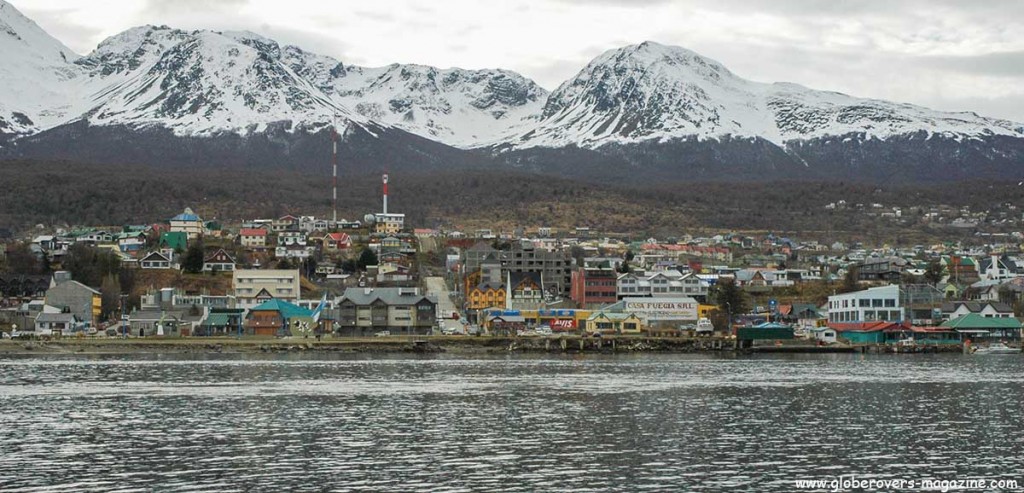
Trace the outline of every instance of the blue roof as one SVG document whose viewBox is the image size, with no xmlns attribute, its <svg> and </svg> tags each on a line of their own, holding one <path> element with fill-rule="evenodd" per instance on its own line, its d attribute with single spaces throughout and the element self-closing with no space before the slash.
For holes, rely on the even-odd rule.
<svg viewBox="0 0 1024 493">
<path fill-rule="evenodd" d="M 170 220 L 175 221 L 198 221 L 200 220 L 198 216 L 194 214 L 183 213 L 175 216 Z"/>
</svg>

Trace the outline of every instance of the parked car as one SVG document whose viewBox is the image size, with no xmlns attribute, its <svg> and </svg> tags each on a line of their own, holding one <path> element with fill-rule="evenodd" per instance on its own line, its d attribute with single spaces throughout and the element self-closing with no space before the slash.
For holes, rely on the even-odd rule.
<svg viewBox="0 0 1024 493">
<path fill-rule="evenodd" d="M 391 335 L 390 331 L 386 330 L 382 331 L 380 331 L 376 333 L 375 334 L 376 337 L 386 337 Z"/>
<path fill-rule="evenodd" d="M 550 326 L 545 325 L 541 325 L 543 326 L 540 326 L 535 329 L 535 333 L 538 335 L 545 336 L 553 335 L 553 332 Z"/>
<path fill-rule="evenodd" d="M 699 335 L 708 335 L 713 333 L 714 327 L 711 321 L 707 318 L 700 318 L 697 323 L 696 328 L 696 333 Z"/>
</svg>

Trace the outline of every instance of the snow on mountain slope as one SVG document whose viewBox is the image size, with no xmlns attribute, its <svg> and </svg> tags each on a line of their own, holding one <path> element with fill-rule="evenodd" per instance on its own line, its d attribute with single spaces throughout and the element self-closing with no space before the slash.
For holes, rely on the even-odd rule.
<svg viewBox="0 0 1024 493">
<path fill-rule="evenodd" d="M 280 48 L 276 42 L 251 33 L 199 31 L 189 32 L 162 27 L 147 26 L 130 30 L 106 41 L 94 52 L 77 62 L 90 71 L 89 98 L 95 106 L 88 109 L 85 116 L 92 125 L 162 126 L 171 129 L 178 135 L 201 136 L 227 131 L 242 134 L 263 131 L 269 123 L 284 122 L 293 129 L 300 127 L 315 130 L 331 123 L 336 118 L 364 123 L 364 119 L 338 104 L 282 61 Z"/>
<path fill-rule="evenodd" d="M 73 99 L 67 88 L 73 87 L 80 73 L 71 63 L 79 57 L 4 0 L 0 0 L 0 134 L 24 134 L 31 133 L 65 118 Z"/>
<path fill-rule="evenodd" d="M 719 63 L 685 49 L 647 42 L 606 52 L 595 59 L 574 77 L 550 94 L 540 120 L 533 127 L 507 141 L 515 148 L 580 146 L 592 149 L 611 142 L 620 144 L 681 138 L 758 137 L 782 146 L 788 141 L 861 134 L 866 138 L 884 138 L 923 131 L 961 137 L 996 135 L 1024 137 L 1020 124 L 980 117 L 971 113 L 952 113 L 935 111 L 915 106 L 853 97 L 838 93 L 818 91 L 787 83 L 766 84 L 748 81 L 735 75 Z"/>
<path fill-rule="evenodd" d="M 76 62 L 90 74 L 83 99 L 92 105 L 82 109 L 91 124 L 163 125 L 182 135 L 207 135 L 221 131 L 242 132 L 259 131 L 273 121 L 289 121 L 296 125 L 323 126 L 337 115 L 340 120 L 371 121 L 391 126 L 450 145 L 468 147 L 506 135 L 539 112 L 547 92 L 528 79 L 508 71 L 472 71 L 408 65 L 394 65 L 377 69 L 348 67 L 329 57 L 308 52 L 294 46 L 281 46 L 274 41 L 252 33 L 199 31 L 189 32 L 163 27 L 145 26 L 126 31 L 103 42 L 94 52 Z"/>
<path fill-rule="evenodd" d="M 334 90 L 342 102 L 368 118 L 395 126 L 414 133 L 458 147 L 472 147 L 502 138 L 537 118 L 548 93 L 532 81 L 516 73 L 504 70 L 485 70 L 441 69 L 419 65 L 394 65 L 378 68 L 348 67 L 344 74 L 334 80 Z"/>
</svg>

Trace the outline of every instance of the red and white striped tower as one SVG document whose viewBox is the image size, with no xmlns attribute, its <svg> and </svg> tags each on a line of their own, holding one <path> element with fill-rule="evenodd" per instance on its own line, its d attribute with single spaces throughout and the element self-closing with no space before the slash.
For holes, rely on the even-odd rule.
<svg viewBox="0 0 1024 493">
<path fill-rule="evenodd" d="M 338 144 L 337 140 L 338 136 L 336 129 L 336 125 L 332 125 L 332 142 L 333 146 L 332 161 L 332 191 L 333 197 L 332 206 L 333 214 L 332 218 L 336 226 L 337 222 L 337 150 Z"/>
<path fill-rule="evenodd" d="M 383 177 L 383 214 L 388 214 L 388 174 L 384 172 Z"/>
</svg>

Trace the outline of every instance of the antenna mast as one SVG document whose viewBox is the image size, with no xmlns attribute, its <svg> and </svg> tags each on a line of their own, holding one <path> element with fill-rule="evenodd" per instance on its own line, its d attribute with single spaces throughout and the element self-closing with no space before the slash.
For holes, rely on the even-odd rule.
<svg viewBox="0 0 1024 493">
<path fill-rule="evenodd" d="M 337 115 L 335 114 L 332 126 L 332 142 L 333 146 L 332 161 L 332 208 L 333 214 L 332 219 L 335 227 L 337 227 L 337 159 L 338 135 L 336 127 L 337 121 Z"/>
</svg>

